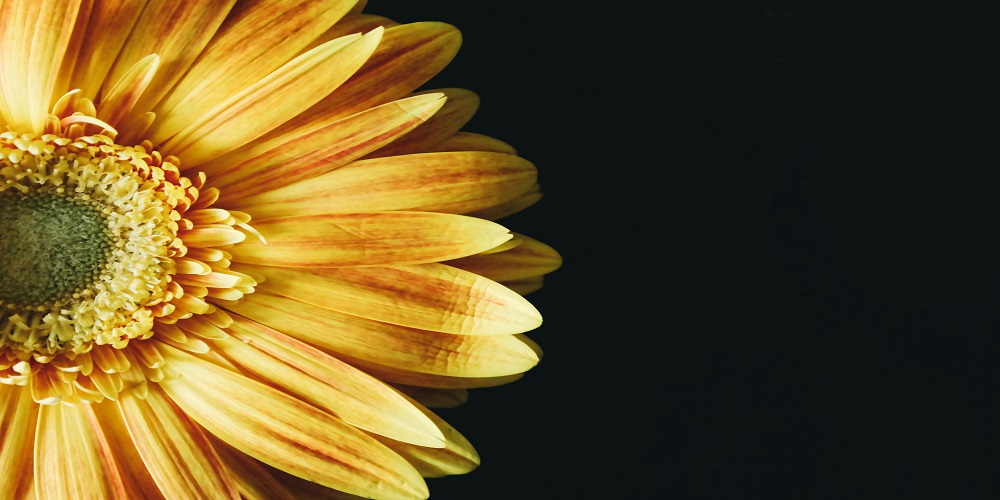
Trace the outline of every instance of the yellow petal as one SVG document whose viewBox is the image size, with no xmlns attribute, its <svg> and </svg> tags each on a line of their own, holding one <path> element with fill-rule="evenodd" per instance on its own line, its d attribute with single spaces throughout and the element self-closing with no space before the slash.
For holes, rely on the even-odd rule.
<svg viewBox="0 0 1000 500">
<path fill-rule="evenodd" d="M 109 443 L 109 447 L 116 463 L 121 464 L 130 464 L 119 469 L 127 498 L 131 499 L 154 500 L 165 499 L 163 495 L 147 469 L 142 463 L 142 459 L 134 444 L 117 405 L 113 403 L 90 404 Z"/>
<path fill-rule="evenodd" d="M 89 404 L 77 405 L 57 404 L 39 406 L 34 448 L 34 471 L 35 487 L 38 498 L 49 499 L 78 498 L 83 491 L 87 497 L 98 499 L 125 499 L 125 491 L 107 441 Z"/>
<path fill-rule="evenodd" d="M 422 91 L 420 95 L 433 92 L 442 92 L 447 98 L 447 103 L 430 119 L 412 132 L 388 145 L 373 152 L 367 158 L 395 156 L 423 152 L 457 133 L 461 127 L 465 126 L 477 111 L 480 103 L 479 96 L 470 90 L 455 88 Z"/>
<path fill-rule="evenodd" d="M 0 3 L 0 59 L 4 67 L 0 74 L 0 112 L 10 128 L 18 132 L 40 134 L 44 128 L 63 59 L 70 42 L 81 0 L 15 0 Z"/>
<path fill-rule="evenodd" d="M 211 176 L 213 185 L 222 188 L 222 199 L 231 201 L 237 209 L 246 197 L 325 173 L 380 147 L 409 132 L 434 114 L 444 104 L 442 94 L 429 94 L 396 101 L 317 127 L 306 127 L 268 136 L 198 167 Z"/>
<path fill-rule="evenodd" d="M 404 460 L 368 436 L 324 412 L 270 387 L 176 349 L 164 347 L 165 355 L 168 359 L 168 377 L 159 384 L 177 405 L 207 430 L 239 450 L 267 464 L 321 485 L 359 495 L 368 495 L 372 497 L 425 498 L 429 495 L 426 485 L 415 470 Z"/>
<path fill-rule="evenodd" d="M 539 241 L 523 235 L 515 235 L 522 240 L 520 245 L 502 252 L 474 255 L 446 262 L 446 264 L 477 274 L 496 281 L 516 281 L 551 273 L 560 267 L 562 263 L 562 257 L 555 249 Z"/>
<path fill-rule="evenodd" d="M 441 430 L 446 438 L 445 446 L 434 448 L 422 447 L 407 443 L 394 442 L 383 438 L 377 438 L 406 459 L 420 472 L 423 477 L 440 477 L 448 475 L 464 474 L 474 470 L 480 465 L 480 457 L 470 442 L 454 428 L 434 413 L 418 403 L 414 402 Z"/>
<path fill-rule="evenodd" d="M 537 203 L 543 197 L 537 184 L 524 193 L 513 199 L 493 206 L 470 212 L 467 215 L 488 220 L 498 220 L 521 211 Z"/>
<path fill-rule="evenodd" d="M 35 406 L 29 391 L 23 388 L 4 384 L 0 386 L 0 478 L 4 478 L 4 483 L 0 491 L 0 500 L 9 500 L 29 498 L 26 493 L 32 482 L 32 446 L 35 428 L 32 410 Z"/>
<path fill-rule="evenodd" d="M 198 118 L 198 110 L 209 109 L 260 80 L 285 63 L 347 13 L 355 0 L 254 0 L 240 3 L 185 75 L 157 107 L 154 111 L 164 120 L 158 127 L 158 134 L 169 137 Z"/>
<path fill-rule="evenodd" d="M 380 265 L 426 263 L 462 257 L 490 249 L 512 238 L 506 228 L 491 222 L 464 216 L 423 212 L 367 212 L 359 213 L 287 217 L 255 221 L 254 227 L 264 236 L 265 243 L 252 238 L 231 249 L 233 262 L 275 266 L 306 267 L 375 266 Z"/>
<path fill-rule="evenodd" d="M 122 394 L 118 400 L 119 408 L 141 458 L 152 477 L 167 498 L 239 499 L 238 491 L 202 430 L 169 401 L 157 386 L 153 384 L 145 399 L 140 399 L 130 392 Z"/>
<path fill-rule="evenodd" d="M 466 389 L 494 387 L 511 383 L 523 377 L 523 372 L 510 375 L 493 377 L 474 377 L 452 376 L 424 373 L 377 364 L 363 360 L 352 359 L 348 361 L 353 365 L 374 376 L 389 383 L 441 389 Z"/>
<path fill-rule="evenodd" d="M 159 56 L 152 54 L 137 62 L 105 95 L 98 109 L 98 117 L 109 125 L 116 126 L 134 106 L 156 73 L 159 63 Z"/>
<path fill-rule="evenodd" d="M 81 89 L 83 97 L 95 100 L 106 76 L 148 0 L 117 0 L 115 1 L 91 1 L 81 7 L 77 20 L 77 25 L 64 61 L 54 97 L 58 97 L 72 89 Z"/>
<path fill-rule="evenodd" d="M 353 364 L 358 360 L 407 371 L 458 377 L 496 377 L 524 372 L 538 363 L 538 355 L 513 335 L 472 336 L 447 334 L 415 329 L 374 321 L 319 308 L 283 296 L 271 294 L 262 288 L 238 304 L 229 306 L 234 312 L 283 332 L 290 336 L 336 353 L 336 357 Z"/>
<path fill-rule="evenodd" d="M 249 456 L 233 448 L 217 438 L 210 436 L 213 446 L 226 467 L 237 486 L 243 498 L 247 500 L 295 500 L 291 493 L 274 478 L 262 464 Z"/>
<path fill-rule="evenodd" d="M 310 123 L 326 123 L 405 96 L 437 74 L 454 58 L 461 44 L 461 35 L 454 26 L 438 22 L 419 22 L 390 27 L 386 29 L 379 47 L 367 62 L 352 77 L 335 91 L 308 110 L 282 126 L 281 130 L 291 130 Z"/>
<path fill-rule="evenodd" d="M 407 155 L 356 161 L 330 172 L 240 201 L 237 208 L 251 212 L 259 218 L 341 212 L 379 210 L 403 210 L 466 213 L 500 204 L 515 198 L 533 186 L 537 179 L 537 171 L 533 164 L 515 155 L 481 152 L 451 152 Z"/>
<path fill-rule="evenodd" d="M 361 429 L 396 440 L 432 447 L 443 445 L 443 437 L 437 427 L 416 408 L 397 393 L 380 381 L 310 346 L 272 329 L 236 315 L 230 330 L 234 339 L 215 342 L 214 350 L 221 353 L 247 374 L 315 406 L 327 410 L 345 422 Z"/>
<path fill-rule="evenodd" d="M 135 63 L 151 54 L 157 54 L 160 59 L 160 68 L 141 97 L 136 109 L 142 112 L 149 111 L 183 75 L 216 32 L 225 19 L 236 0 L 148 0 L 107 75 L 106 82 L 118 82 Z M 118 25 L 106 28 L 112 31 L 121 29 Z"/>
<path fill-rule="evenodd" d="M 426 264 L 411 266 L 305 269 L 297 269 L 248 265 L 247 272 L 264 276 L 267 291 L 280 294 L 315 306 L 378 321 L 438 332 L 467 335 L 500 335 L 524 332 L 539 327 L 543 319 L 536 308 L 519 295 L 494 282 L 471 273 L 440 264 Z"/>
<path fill-rule="evenodd" d="M 196 165 L 230 151 L 270 131 L 288 119 L 311 106 L 341 84 L 369 57 L 379 43 L 383 30 L 379 28 L 363 36 L 351 35 L 328 42 L 296 58 L 252 85 L 220 102 L 211 102 L 212 107 L 192 108 L 191 123 L 174 134 L 169 123 L 155 124 L 152 133 L 154 143 L 164 141 L 161 148 L 184 159 L 187 165 Z M 326 75 L 322 79 L 315 75 Z"/>
</svg>

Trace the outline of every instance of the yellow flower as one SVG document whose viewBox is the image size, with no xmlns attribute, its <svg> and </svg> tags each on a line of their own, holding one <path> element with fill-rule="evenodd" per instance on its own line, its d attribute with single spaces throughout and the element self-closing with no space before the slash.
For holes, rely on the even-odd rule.
<svg viewBox="0 0 1000 500">
<path fill-rule="evenodd" d="M 429 495 L 424 478 L 469 472 L 479 464 L 471 443 L 427 408 L 461 405 L 469 389 L 513 382 L 539 361 L 540 349 L 522 334 L 541 325 L 540 313 L 525 299 L 561 261 L 554 249 L 494 222 L 539 200 L 536 168 L 502 141 L 460 130 L 479 106 L 476 94 L 462 89 L 417 90 L 454 58 L 461 38 L 454 26 L 432 22 L 402 24 L 363 12 L 364 0 L 4 0 L 0 5 L 0 218 L 0 498 L 290 498 L 305 495 L 419 499 Z"/>
</svg>

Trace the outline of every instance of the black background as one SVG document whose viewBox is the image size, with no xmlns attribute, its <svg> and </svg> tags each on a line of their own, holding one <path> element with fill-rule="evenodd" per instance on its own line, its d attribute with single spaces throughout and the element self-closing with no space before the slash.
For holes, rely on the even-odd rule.
<svg viewBox="0 0 1000 500">
<path fill-rule="evenodd" d="M 372 1 L 367 10 L 401 21 L 440 20 L 461 28 L 465 44 L 454 62 L 426 87 L 459 86 L 477 91 L 483 103 L 467 130 L 505 139 L 538 166 L 545 199 L 502 223 L 558 248 L 566 262 L 531 299 L 547 318 L 531 336 L 546 350 L 541 364 L 513 385 L 476 391 L 465 406 L 439 412 L 477 445 L 483 465 L 470 475 L 430 480 L 432 499 L 667 498 L 698 499 L 882 499 L 999 498 L 998 445 L 997 224 L 1000 10 L 992 3 L 962 4 L 738 2 Z"/>
</svg>

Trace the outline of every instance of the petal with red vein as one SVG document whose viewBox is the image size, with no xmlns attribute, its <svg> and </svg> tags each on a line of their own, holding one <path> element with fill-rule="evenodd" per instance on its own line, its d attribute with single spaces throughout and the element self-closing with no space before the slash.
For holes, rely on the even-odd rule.
<svg viewBox="0 0 1000 500">
<path fill-rule="evenodd" d="M 235 206 L 252 212 L 259 218 L 371 210 L 405 210 L 443 212 L 461 214 L 486 208 L 509 201 L 530 189 L 537 181 L 537 170 L 531 162 L 514 155 L 484 152 L 450 152 L 405 155 L 356 161 L 325 174 L 242 200 Z"/>
<path fill-rule="evenodd" d="M 166 135 L 167 130 L 151 132 L 154 142 L 163 141 L 162 149 L 179 156 L 189 165 L 196 165 L 226 153 L 270 131 L 285 121 L 318 101 L 349 77 L 373 53 L 384 31 L 379 28 L 363 36 L 351 35 L 327 43 L 294 59 L 252 85 L 220 102 L 211 102 L 200 108 L 190 108 L 185 104 L 184 109 L 190 111 L 191 122 L 175 134 Z M 327 75 L 323 79 L 315 75 Z"/>
<path fill-rule="evenodd" d="M 263 236 L 266 243 L 252 238 L 230 249 L 233 261 L 260 265 L 298 267 L 339 267 L 426 263 L 463 257 L 490 249 L 510 239 L 511 235 L 503 226 L 479 219 L 457 215 L 422 212 L 366 212 L 359 213 L 285 217 L 258 221 L 253 225 Z"/>
<path fill-rule="evenodd" d="M 440 264 L 425 264 L 409 266 L 305 269 L 253 266 L 248 271 L 265 277 L 267 290 L 319 307 L 378 321 L 438 332 L 466 335 L 497 335 L 521 333 L 539 327 L 543 320 L 537 309 L 522 297 L 499 284 L 472 273 Z"/>
<path fill-rule="evenodd" d="M 329 411 L 345 422 L 361 429 L 396 440 L 431 447 L 443 445 L 443 437 L 437 427 L 414 406 L 382 382 L 306 344 L 256 322 L 237 316 L 230 329 L 233 339 L 214 342 L 214 350 L 221 353 L 248 374 L 318 407 Z"/>
<path fill-rule="evenodd" d="M 159 384 L 178 406 L 208 431 L 237 449 L 265 463 L 312 482 L 358 495 L 376 497 L 427 498 L 427 486 L 410 464 L 372 438 L 318 409 L 284 393 L 205 360 L 172 348 L 164 348 L 169 370 L 168 377 Z"/>
<path fill-rule="evenodd" d="M 178 409 L 162 392 L 157 386 L 153 384 L 144 400 L 131 393 L 122 394 L 117 403 L 129 432 L 143 462 L 156 483 L 167 498 L 240 499 L 235 485 L 202 430 Z"/>
<path fill-rule="evenodd" d="M 92 498 L 111 499 L 125 499 L 125 492 L 119 472 L 102 429 L 90 406 L 86 404 L 73 406 L 65 404 L 39 406 L 34 448 L 34 472 L 35 488 L 39 498 L 50 499 L 75 498 L 82 492 L 87 492 Z"/>
<path fill-rule="evenodd" d="M 188 71 L 154 111 L 163 119 L 157 126 L 158 135 L 169 137 L 198 118 L 197 110 L 208 109 L 250 86 L 281 66 L 341 18 L 356 0 L 255 0 L 238 3 L 227 20 Z"/>
<path fill-rule="evenodd" d="M 430 119 L 412 132 L 388 145 L 373 152 L 368 157 L 384 157 L 423 152 L 452 136 L 468 123 L 478 109 L 480 102 L 479 96 L 470 90 L 454 88 L 423 91 L 418 94 L 437 92 L 444 93 L 447 98 L 447 103 Z"/>
<path fill-rule="evenodd" d="M 81 0 L 15 0 L 0 3 L 0 31 L 3 35 L 3 41 L 0 45 L 0 59 L 3 63 L 3 69 L 0 73 L 0 112 L 6 120 L 9 128 L 23 132 L 41 133 L 47 120 L 52 97 L 80 8 Z"/>
<path fill-rule="evenodd" d="M 445 102 L 442 94 L 428 94 L 392 102 L 330 123 L 302 128 L 265 137 L 231 153 L 222 156 L 198 167 L 212 176 L 213 183 L 222 190 L 221 199 L 231 201 L 236 207 L 241 204 L 243 198 L 316 176 L 337 168 L 408 133 L 433 115 Z"/>
<path fill-rule="evenodd" d="M 34 429 L 32 411 L 35 406 L 29 391 L 25 388 L 5 384 L 0 387 L 0 478 L 4 478 L 4 487 L 0 489 L 0 500 L 11 500 L 25 498 L 33 498 L 25 495 L 32 482 L 32 448 Z"/>
<path fill-rule="evenodd" d="M 407 371 L 459 377 L 498 377 L 524 372 L 536 365 L 539 357 L 532 349 L 512 335 L 473 336 L 469 335 L 455 335 L 403 327 L 366 319 L 320 308 L 279 295 L 272 294 L 262 289 L 228 308 L 239 314 L 276 329 L 292 337 L 348 357 Z"/>
</svg>

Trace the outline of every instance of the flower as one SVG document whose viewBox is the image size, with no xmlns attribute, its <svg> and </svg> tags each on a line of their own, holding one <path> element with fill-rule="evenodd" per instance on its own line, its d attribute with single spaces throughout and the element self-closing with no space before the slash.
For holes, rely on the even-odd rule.
<svg viewBox="0 0 1000 500">
<path fill-rule="evenodd" d="M 456 27 L 434 21 L 405 24 L 362 12 L 366 1 L 336 0 L 13 0 L 0 3 L 0 193 L 0 474 L 3 498 L 289 498 L 304 495 L 421 498 L 429 495 L 424 479 L 474 470 L 479 457 L 469 442 L 428 408 L 461 405 L 471 389 L 513 382 L 539 361 L 540 349 L 522 334 L 541 325 L 540 313 L 525 299 L 561 261 L 553 248 L 494 222 L 539 200 L 536 168 L 502 141 L 460 130 L 478 107 L 478 96 L 464 89 L 419 89 L 454 57 L 461 40 Z"/>
</svg>

